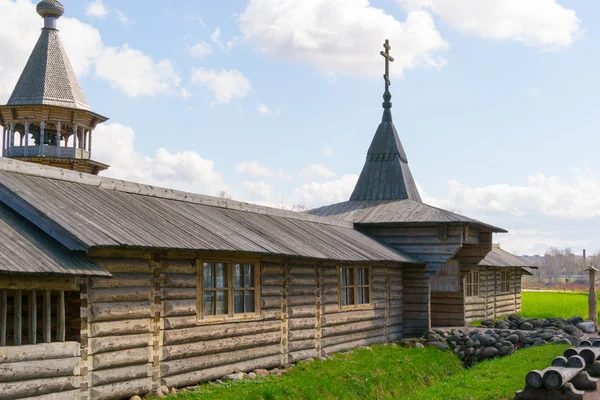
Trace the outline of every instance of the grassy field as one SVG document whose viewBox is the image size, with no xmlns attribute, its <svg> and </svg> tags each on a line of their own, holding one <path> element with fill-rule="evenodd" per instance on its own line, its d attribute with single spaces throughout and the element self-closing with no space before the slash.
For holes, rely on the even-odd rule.
<svg viewBox="0 0 600 400">
<path fill-rule="evenodd" d="M 176 395 L 177 400 L 244 399 L 250 400 L 303 399 L 363 399 L 367 398 L 432 400 L 439 399 L 473 399 L 492 400 L 513 398 L 515 391 L 523 388 L 525 374 L 532 369 L 542 369 L 548 366 L 553 358 L 562 354 L 567 347 L 552 345 L 521 350 L 509 357 L 481 363 L 468 370 L 464 369 L 457 357 L 450 352 L 442 352 L 433 348 L 415 349 L 387 346 L 376 346 L 371 350 L 357 350 L 349 354 L 338 354 L 331 360 L 298 365 L 282 377 L 270 377 L 224 385 L 205 384 L 199 390 Z"/>
<path fill-rule="evenodd" d="M 522 312 L 519 314 L 526 318 L 536 318 L 559 317 L 568 318 L 572 316 L 579 315 L 586 319 L 588 315 L 588 293 L 578 292 L 522 292 Z"/>
</svg>

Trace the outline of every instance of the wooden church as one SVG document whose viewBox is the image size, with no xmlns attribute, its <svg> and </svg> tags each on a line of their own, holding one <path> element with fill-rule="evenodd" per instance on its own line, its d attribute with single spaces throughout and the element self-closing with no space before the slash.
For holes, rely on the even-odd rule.
<svg viewBox="0 0 600 400">
<path fill-rule="evenodd" d="M 388 73 L 386 77 L 383 119 L 375 135 L 361 175 L 350 201 L 299 213 L 97 176 L 107 165 L 92 160 L 92 142 L 95 127 L 108 119 L 92 111 L 77 81 L 59 37 L 57 21 L 65 10 L 57 0 L 41 0 L 36 9 L 44 19 L 44 28 L 7 105 L 0 107 L 0 121 L 4 136 L 0 172 L 0 399 L 44 398 L 49 399 L 118 399 L 157 391 L 161 386 L 181 387 L 221 377 L 232 372 L 280 366 L 365 345 L 390 342 L 408 336 L 420 335 L 433 325 L 465 325 L 465 279 L 492 250 L 492 233 L 505 230 L 422 203 L 392 120 Z M 393 61 L 386 42 L 385 61 Z"/>
</svg>

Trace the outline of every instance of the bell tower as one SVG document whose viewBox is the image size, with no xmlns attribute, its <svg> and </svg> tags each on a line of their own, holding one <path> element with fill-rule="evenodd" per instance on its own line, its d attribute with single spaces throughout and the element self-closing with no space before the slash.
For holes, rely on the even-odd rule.
<svg viewBox="0 0 600 400">
<path fill-rule="evenodd" d="M 109 119 L 92 112 L 77 79 L 59 36 L 57 21 L 64 13 L 64 6 L 57 0 L 43 0 L 37 6 L 36 11 L 44 20 L 44 26 L 37 42 L 7 104 L 0 107 L 0 124 L 3 128 L 3 139 L 2 156 L 40 164 L 95 174 L 108 168 L 108 165 L 92 160 L 92 140 L 94 130 L 98 124 Z"/>
</svg>

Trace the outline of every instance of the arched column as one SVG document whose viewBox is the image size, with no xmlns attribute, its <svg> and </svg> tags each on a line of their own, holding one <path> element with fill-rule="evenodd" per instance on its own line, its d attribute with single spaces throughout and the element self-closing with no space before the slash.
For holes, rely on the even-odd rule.
<svg viewBox="0 0 600 400">
<path fill-rule="evenodd" d="M 61 151 L 60 147 L 61 133 L 61 122 L 57 122 L 56 125 L 57 132 L 56 139 L 56 144 L 55 142 L 56 148 L 56 156 L 59 157 L 60 157 L 60 153 Z"/>
<path fill-rule="evenodd" d="M 76 158 L 77 158 L 78 140 L 78 125 L 74 124 L 73 125 L 73 153 L 74 153 L 73 157 Z"/>
<path fill-rule="evenodd" d="M 91 159 L 92 155 L 92 139 L 93 129 L 90 129 L 89 131 L 88 148 L 89 155 L 89 159 Z"/>
<path fill-rule="evenodd" d="M 11 156 L 13 152 L 14 142 L 14 123 L 11 122 L 10 124 L 9 133 L 9 147 L 8 151 L 10 157 Z"/>
<path fill-rule="evenodd" d="M 23 154 L 26 158 L 28 156 L 29 138 L 29 122 L 25 122 L 24 125 L 24 131 L 25 145 Z"/>
<path fill-rule="evenodd" d="M 45 134 L 45 121 L 41 121 L 43 122 L 40 122 L 40 128 L 39 149 L 38 154 L 39 156 L 43 156 L 44 154 Z"/>
</svg>

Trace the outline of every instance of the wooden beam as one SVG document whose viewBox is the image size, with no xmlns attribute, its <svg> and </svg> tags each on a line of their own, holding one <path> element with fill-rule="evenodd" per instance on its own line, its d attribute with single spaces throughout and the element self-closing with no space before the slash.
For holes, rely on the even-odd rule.
<svg viewBox="0 0 600 400">
<path fill-rule="evenodd" d="M 1 289 L 0 292 L 0 346 L 6 346 L 7 322 L 7 311 L 8 307 L 7 300 L 7 289 Z"/>
<path fill-rule="evenodd" d="M 14 332 L 13 341 L 15 346 L 19 346 L 22 345 L 22 290 L 16 290 L 14 298 Z"/>
<path fill-rule="evenodd" d="M 36 290 L 29 291 L 29 296 L 28 315 L 29 319 L 28 338 L 29 338 L 28 343 L 31 344 L 37 344 L 37 307 Z"/>
<path fill-rule="evenodd" d="M 65 313 L 65 300 L 64 291 L 60 291 L 59 293 L 57 305 L 57 342 L 65 342 L 65 336 L 66 331 L 65 326 L 66 325 L 65 318 L 66 320 Z"/>
<path fill-rule="evenodd" d="M 43 322 L 43 337 L 44 343 L 51 343 L 51 293 L 48 289 L 44 293 L 44 299 Z"/>
</svg>

